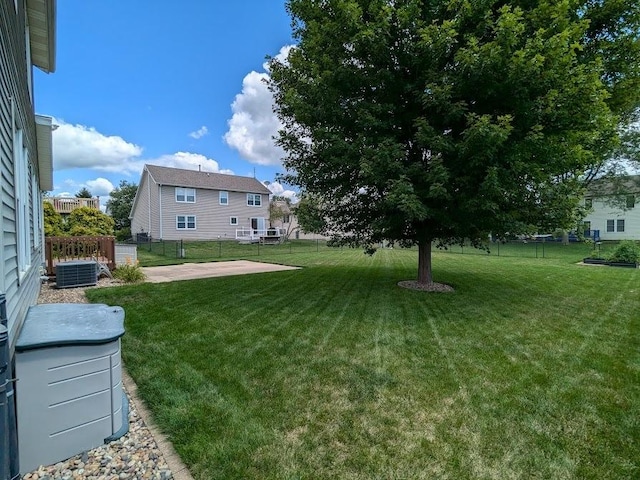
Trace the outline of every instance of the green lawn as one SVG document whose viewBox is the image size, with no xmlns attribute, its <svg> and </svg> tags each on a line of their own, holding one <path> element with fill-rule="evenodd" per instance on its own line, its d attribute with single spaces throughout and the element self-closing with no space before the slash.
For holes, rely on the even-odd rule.
<svg viewBox="0 0 640 480">
<path fill-rule="evenodd" d="M 558 260 L 435 253 L 434 280 L 455 286 L 455 294 L 429 294 L 401 289 L 395 282 L 416 277 L 416 251 L 383 250 L 370 257 L 355 249 L 287 255 L 287 263 L 304 266 L 303 270 L 193 281 L 87 290 L 92 301 L 125 306 L 127 331 L 123 339 L 124 362 L 156 419 L 196 479 L 264 478 L 269 479 L 416 479 L 627 479 L 640 477 L 640 275 L 639 270 L 575 265 L 568 250 Z M 282 262 L 282 255 L 264 259 Z"/>
<path fill-rule="evenodd" d="M 212 241 L 162 241 L 138 245 L 138 258 L 142 266 L 150 266 L 192 262 L 227 260 L 242 258 L 244 259 L 261 260 L 265 257 L 277 257 L 279 262 L 287 262 L 286 257 L 305 253 L 322 254 L 335 251 L 334 248 L 327 247 L 326 242 L 321 240 L 292 240 L 282 244 L 275 245 L 241 244 L 233 240 L 216 240 Z M 531 242 L 514 241 L 506 243 L 487 243 L 488 250 L 475 249 L 469 246 L 462 247 L 457 245 L 447 247 L 449 253 L 470 255 L 560 259 L 567 258 L 582 258 L 591 254 L 591 247 L 583 243 L 573 243 L 564 246 L 559 242 Z M 597 248 L 603 256 L 615 248 L 618 242 L 604 242 Z M 182 250 L 185 258 L 180 258 Z"/>
</svg>

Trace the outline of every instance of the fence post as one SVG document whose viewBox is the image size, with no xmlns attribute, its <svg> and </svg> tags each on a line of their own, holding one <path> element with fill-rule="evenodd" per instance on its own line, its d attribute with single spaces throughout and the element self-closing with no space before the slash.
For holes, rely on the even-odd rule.
<svg viewBox="0 0 640 480">
<path fill-rule="evenodd" d="M 53 275 L 53 250 L 52 239 L 48 237 L 45 240 L 46 247 L 46 251 L 45 255 L 47 275 Z"/>
<path fill-rule="evenodd" d="M 113 271 L 116 267 L 115 242 L 115 237 L 108 237 L 108 242 L 107 247 L 109 250 L 109 252 L 107 256 L 110 261 L 109 264 L 109 268 Z"/>
</svg>

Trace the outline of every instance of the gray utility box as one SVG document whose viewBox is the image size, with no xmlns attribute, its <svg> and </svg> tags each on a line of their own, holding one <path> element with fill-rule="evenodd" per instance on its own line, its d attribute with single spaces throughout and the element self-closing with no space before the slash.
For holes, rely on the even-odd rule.
<svg viewBox="0 0 640 480">
<path fill-rule="evenodd" d="M 124 333 L 124 312 L 122 308 L 98 304 L 44 304 L 31 307 L 16 343 L 16 388 L 19 464 L 22 475 L 41 466 L 53 464 L 114 439 L 117 432 L 127 433 L 128 421 L 124 413 L 128 410 L 122 389 L 121 374 L 120 338 Z"/>
</svg>

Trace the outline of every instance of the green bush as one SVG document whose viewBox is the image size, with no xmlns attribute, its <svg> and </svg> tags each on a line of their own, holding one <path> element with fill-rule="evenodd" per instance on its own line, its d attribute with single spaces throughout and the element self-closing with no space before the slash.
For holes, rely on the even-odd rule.
<svg viewBox="0 0 640 480">
<path fill-rule="evenodd" d="M 625 240 L 621 242 L 609 256 L 608 260 L 611 262 L 636 263 L 640 262 L 640 246 L 636 242 L 629 240 Z"/>
<path fill-rule="evenodd" d="M 126 283 L 136 283 L 144 281 L 146 277 L 140 266 L 137 262 L 134 264 L 129 261 L 126 264 L 119 266 L 114 270 L 113 274 L 114 278 L 121 280 Z"/>
</svg>

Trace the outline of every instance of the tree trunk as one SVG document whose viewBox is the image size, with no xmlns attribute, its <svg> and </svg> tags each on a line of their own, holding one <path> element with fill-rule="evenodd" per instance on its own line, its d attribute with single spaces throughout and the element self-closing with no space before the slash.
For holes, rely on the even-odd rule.
<svg viewBox="0 0 640 480">
<path fill-rule="evenodd" d="M 418 246 L 419 255 L 418 264 L 418 283 L 421 284 L 429 285 L 433 283 L 432 275 L 431 258 L 431 239 L 426 241 L 421 241 Z"/>
</svg>

